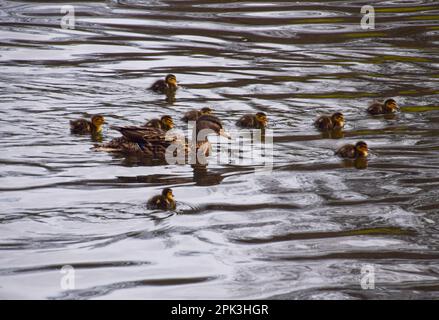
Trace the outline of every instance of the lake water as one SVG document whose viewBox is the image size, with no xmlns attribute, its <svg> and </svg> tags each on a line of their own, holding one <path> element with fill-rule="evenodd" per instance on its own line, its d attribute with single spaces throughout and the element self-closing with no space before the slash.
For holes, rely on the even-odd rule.
<svg viewBox="0 0 439 320">
<path fill-rule="evenodd" d="M 0 298 L 77 299 L 255 299 L 423 299 L 439 297 L 439 94 L 439 3 L 435 1 L 339 1 L 289 2 L 181 0 L 66 2 L 8 1 L 0 2 Z M 237 118 L 246 112 L 267 112 L 273 134 L 273 171 L 254 174 L 253 162 L 209 164 L 207 171 L 196 172 L 188 165 L 148 165 L 125 157 L 89 150 L 94 142 L 88 137 L 70 135 L 68 120 L 102 113 L 110 125 L 140 124 L 153 117 L 170 114 L 182 128 L 180 117 L 185 111 L 210 105 L 231 131 Z M 372 153 L 366 168 L 360 169 L 333 156 L 336 147 L 360 140 L 367 140 Z M 343 140 L 322 136 L 311 125 L 318 115 L 342 110 L 347 120 Z M 176 213 L 147 210 L 146 200 L 166 186 L 172 187 L 179 206 Z M 401 105 L 401 112 L 390 118 L 368 116 L 364 111 L 372 100 L 393 97 Z M 181 85 L 174 102 L 145 89 L 168 73 L 175 74 Z M 362 30 L 360 6 L 373 2 L 376 14 L 375 29 Z M 75 30 L 61 29 L 62 6 L 74 4 Z M 75 289 L 63 287 L 62 266 L 74 267 Z M 374 275 L 375 289 L 363 290 L 361 280 Z M 104 142 L 119 135 L 107 126 L 104 132 Z"/>
</svg>

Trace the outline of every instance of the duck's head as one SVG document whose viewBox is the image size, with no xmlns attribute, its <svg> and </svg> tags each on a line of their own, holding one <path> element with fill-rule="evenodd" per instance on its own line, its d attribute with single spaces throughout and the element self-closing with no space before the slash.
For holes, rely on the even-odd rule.
<svg viewBox="0 0 439 320">
<path fill-rule="evenodd" d="M 392 112 L 396 112 L 399 108 L 395 100 L 393 99 L 386 99 L 384 103 L 385 108 L 391 111 Z"/>
<path fill-rule="evenodd" d="M 165 79 L 165 82 L 171 87 L 177 87 L 177 81 L 176 76 L 172 74 L 168 74 Z"/>
<path fill-rule="evenodd" d="M 359 156 L 362 157 L 367 157 L 369 152 L 367 143 L 363 141 L 359 141 L 355 146 L 356 151 Z"/>
<path fill-rule="evenodd" d="M 174 123 L 172 117 L 168 115 L 163 115 L 160 120 L 164 127 L 169 129 L 169 130 L 173 128 L 174 127 Z"/>
<path fill-rule="evenodd" d="M 201 115 L 208 115 L 212 114 L 213 110 L 212 109 L 208 107 L 205 107 L 200 110 Z"/>
<path fill-rule="evenodd" d="M 268 122 L 268 120 L 266 114 L 262 112 L 257 112 L 255 116 L 257 122 L 260 124 L 262 128 L 265 128 L 267 126 Z"/>
<path fill-rule="evenodd" d="M 170 201 L 174 201 L 174 197 L 173 192 L 171 188 L 166 188 L 162 190 L 162 196 L 166 199 Z"/>
<path fill-rule="evenodd" d="M 335 113 L 334 113 L 331 118 L 335 125 L 340 128 L 343 128 L 345 123 L 345 119 L 343 114 L 339 112 Z"/>
<path fill-rule="evenodd" d="M 93 117 L 92 115 L 91 121 L 93 125 L 96 129 L 97 133 L 98 132 L 102 131 L 102 127 L 105 122 L 105 120 L 103 116 L 101 115 L 94 115 Z"/>
<path fill-rule="evenodd" d="M 224 129 L 221 122 L 217 117 L 210 115 L 203 115 L 197 120 L 196 127 L 197 140 L 202 141 L 206 141 L 208 135 L 214 133 L 225 137 L 231 140 L 231 137 Z"/>
</svg>

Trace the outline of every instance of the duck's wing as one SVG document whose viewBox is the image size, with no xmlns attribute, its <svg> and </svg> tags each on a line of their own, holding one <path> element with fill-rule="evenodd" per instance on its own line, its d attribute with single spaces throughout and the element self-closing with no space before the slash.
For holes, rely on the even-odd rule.
<svg viewBox="0 0 439 320">
<path fill-rule="evenodd" d="M 181 120 L 186 122 L 191 121 L 196 121 L 200 116 L 200 112 L 197 110 L 191 110 L 187 112 L 186 112 L 182 118 Z"/>
<path fill-rule="evenodd" d="M 341 157 L 346 158 L 354 158 L 355 156 L 355 146 L 350 144 L 346 145 L 337 150 L 335 154 Z"/>
<path fill-rule="evenodd" d="M 315 126 L 320 129 L 323 130 L 332 128 L 332 121 L 330 117 L 326 116 L 320 116 L 315 122 Z"/>
<path fill-rule="evenodd" d="M 155 119 L 157 118 L 153 119 L 152 119 L 145 124 L 144 126 L 147 127 L 162 128 L 160 119 Z"/>
<path fill-rule="evenodd" d="M 150 90 L 152 90 L 156 92 L 161 92 L 161 93 L 165 92 L 168 86 L 164 80 L 158 80 L 152 84 L 150 88 Z"/>
<path fill-rule="evenodd" d="M 216 116 L 210 115 L 203 115 L 198 118 L 197 123 L 200 122 L 204 121 L 206 122 L 210 122 L 215 124 L 221 128 L 223 128 L 221 120 Z"/>
<path fill-rule="evenodd" d="M 128 141 L 140 143 L 148 143 L 166 141 L 166 132 L 159 128 L 150 127 L 128 126 L 120 127 L 114 126 L 111 128 L 120 132 Z"/>
<path fill-rule="evenodd" d="M 75 120 L 71 120 L 70 122 L 70 126 L 71 132 L 76 133 L 86 133 L 91 131 L 91 122 L 85 119 L 79 119 Z"/>
<path fill-rule="evenodd" d="M 379 114 L 383 112 L 383 104 L 378 102 L 374 102 L 368 107 L 367 111 L 371 114 Z"/>
<path fill-rule="evenodd" d="M 236 123 L 236 125 L 241 127 L 250 128 L 254 126 L 255 125 L 254 116 L 250 114 L 245 114 L 247 115 L 243 115 Z"/>
</svg>

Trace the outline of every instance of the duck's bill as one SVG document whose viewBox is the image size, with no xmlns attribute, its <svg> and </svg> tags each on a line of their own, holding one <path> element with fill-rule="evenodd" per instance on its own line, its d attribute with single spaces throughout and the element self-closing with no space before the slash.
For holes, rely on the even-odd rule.
<svg viewBox="0 0 439 320">
<path fill-rule="evenodd" d="M 219 135 L 224 137 L 228 139 L 232 139 L 231 135 L 223 129 L 222 128 L 219 132 Z"/>
</svg>

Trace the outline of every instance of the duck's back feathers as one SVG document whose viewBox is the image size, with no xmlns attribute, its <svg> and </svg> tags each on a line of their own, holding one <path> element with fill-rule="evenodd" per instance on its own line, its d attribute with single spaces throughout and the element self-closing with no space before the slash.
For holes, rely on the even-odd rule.
<svg viewBox="0 0 439 320">
<path fill-rule="evenodd" d="M 96 148 L 96 150 L 125 153 L 128 154 L 140 153 L 144 156 L 154 159 L 165 159 L 166 150 L 173 141 L 168 141 L 166 138 L 166 132 L 158 128 L 129 126 L 121 127 L 114 126 L 111 128 L 120 132 L 124 136 L 122 137 L 116 138 L 109 142 Z"/>
<path fill-rule="evenodd" d="M 373 115 L 383 114 L 384 113 L 383 109 L 384 105 L 382 103 L 376 102 L 369 106 L 367 110 L 368 112 L 369 113 Z"/>
<path fill-rule="evenodd" d="M 187 112 L 186 112 L 182 118 L 181 120 L 186 122 L 193 121 L 197 121 L 200 116 L 201 116 L 201 112 L 197 110 L 191 110 Z"/>
<path fill-rule="evenodd" d="M 356 154 L 356 149 L 355 145 L 349 144 L 347 145 L 346 145 L 337 150 L 335 154 L 343 158 L 349 158 L 353 159 L 356 158 L 357 152 Z"/>
<path fill-rule="evenodd" d="M 237 127 L 238 126 L 244 128 L 254 128 L 256 124 L 256 120 L 254 115 L 248 114 L 244 115 L 236 122 Z"/>
<path fill-rule="evenodd" d="M 89 121 L 85 119 L 78 119 L 76 120 L 71 120 L 70 123 L 70 129 L 72 133 L 77 134 L 87 134 L 92 132 L 92 123 Z"/>
<path fill-rule="evenodd" d="M 166 132 L 160 128 L 148 127 L 127 126 L 123 127 L 111 127 L 120 132 L 124 137 L 130 141 L 135 142 L 141 143 L 150 142 L 148 143 L 155 142 L 160 142 L 166 140 Z"/>
<path fill-rule="evenodd" d="M 165 80 L 158 80 L 152 84 L 150 88 L 150 90 L 160 93 L 166 93 L 167 89 L 168 91 L 168 86 Z"/>
<path fill-rule="evenodd" d="M 144 126 L 147 127 L 151 127 L 156 128 L 163 129 L 162 127 L 162 123 L 160 119 L 154 118 L 156 119 L 152 119 L 146 123 L 145 124 Z"/>
<path fill-rule="evenodd" d="M 171 201 L 167 199 L 162 195 L 157 195 L 148 200 L 148 201 L 147 205 L 148 209 L 152 209 L 169 210 L 175 210 L 176 206 L 175 201 Z"/>
<path fill-rule="evenodd" d="M 321 116 L 315 121 L 315 125 L 318 129 L 323 130 L 332 130 L 334 127 L 332 120 L 330 116 Z"/>
</svg>

